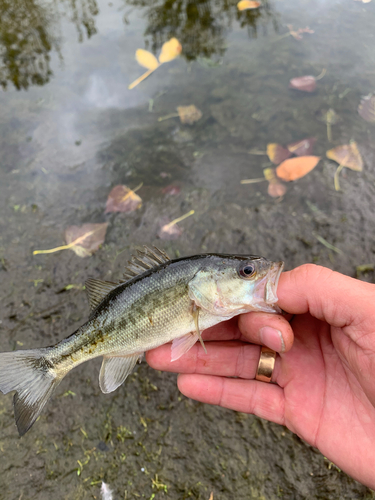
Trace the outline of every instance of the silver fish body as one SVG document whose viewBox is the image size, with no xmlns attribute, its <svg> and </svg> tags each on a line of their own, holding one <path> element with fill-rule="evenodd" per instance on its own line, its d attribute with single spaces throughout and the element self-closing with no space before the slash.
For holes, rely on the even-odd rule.
<svg viewBox="0 0 375 500">
<path fill-rule="evenodd" d="M 276 290 L 283 263 L 274 263 L 260 257 L 217 254 L 206 254 L 171 260 L 162 251 L 145 247 L 145 251 L 141 252 L 131 260 L 125 274 L 126 280 L 120 283 L 105 282 L 91 279 L 86 284 L 92 309 L 89 320 L 71 335 L 54 346 L 40 349 L 0 353 L 0 390 L 4 393 L 16 390 L 14 398 L 15 418 L 20 435 L 24 434 L 33 424 L 54 390 L 62 379 L 72 368 L 92 358 L 104 356 L 99 378 L 100 386 L 103 392 L 111 392 L 123 383 L 145 351 L 172 341 L 172 361 L 177 359 L 191 348 L 198 339 L 203 343 L 200 332 L 220 322 L 242 313 L 253 311 L 278 312 Z"/>
</svg>

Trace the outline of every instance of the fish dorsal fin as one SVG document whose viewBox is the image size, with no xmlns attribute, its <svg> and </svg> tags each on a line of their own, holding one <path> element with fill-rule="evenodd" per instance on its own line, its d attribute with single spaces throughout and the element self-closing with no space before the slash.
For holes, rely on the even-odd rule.
<svg viewBox="0 0 375 500">
<path fill-rule="evenodd" d="M 125 280 L 129 280 L 140 274 L 144 273 L 145 271 L 169 261 L 170 259 L 166 253 L 156 247 L 151 248 L 144 246 L 144 250 L 136 250 L 136 254 L 132 256 L 130 262 L 129 260 L 123 276 Z"/>
<path fill-rule="evenodd" d="M 104 281 L 92 278 L 90 278 L 85 282 L 85 286 L 87 293 L 91 310 L 94 310 L 108 293 L 116 287 L 118 283 L 108 281 Z"/>
<path fill-rule="evenodd" d="M 143 353 L 136 353 L 125 356 L 105 356 L 104 355 L 99 377 L 99 384 L 103 393 L 110 393 L 117 389 L 125 380 L 132 371 L 138 359 L 142 357 Z"/>
</svg>

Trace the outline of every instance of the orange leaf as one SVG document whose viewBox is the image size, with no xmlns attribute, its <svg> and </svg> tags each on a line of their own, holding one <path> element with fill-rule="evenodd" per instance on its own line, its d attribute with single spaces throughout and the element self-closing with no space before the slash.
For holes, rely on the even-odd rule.
<svg viewBox="0 0 375 500">
<path fill-rule="evenodd" d="M 291 152 L 287 149 L 280 145 L 276 143 L 271 143 L 267 145 L 267 154 L 271 162 L 277 165 L 281 163 L 283 161 L 291 156 Z"/>
<path fill-rule="evenodd" d="M 260 2 L 256 1 L 246 0 L 241 0 L 237 5 L 238 10 L 241 11 L 249 9 L 253 9 L 257 8 L 261 5 Z"/>
<path fill-rule="evenodd" d="M 135 56 L 138 63 L 142 66 L 150 70 L 154 70 L 158 68 L 159 64 L 158 61 L 154 55 L 150 52 L 143 49 L 137 49 L 136 52 Z"/>
<path fill-rule="evenodd" d="M 161 52 L 159 56 L 159 62 L 162 63 L 168 62 L 174 59 L 179 56 L 182 50 L 182 47 L 180 43 L 176 38 L 172 38 L 167 42 L 164 43 L 162 47 Z"/>
<path fill-rule="evenodd" d="M 286 181 L 293 181 L 303 177 L 316 167 L 316 166 L 320 160 L 320 157 L 314 156 L 302 156 L 300 157 L 287 159 L 276 168 L 276 173 L 278 177 Z"/>
<path fill-rule="evenodd" d="M 348 145 L 342 145 L 332 149 L 326 152 L 326 156 L 330 159 L 335 161 L 343 167 L 349 168 L 355 171 L 362 171 L 363 167 L 363 161 L 361 155 L 355 142 L 352 142 Z"/>
</svg>

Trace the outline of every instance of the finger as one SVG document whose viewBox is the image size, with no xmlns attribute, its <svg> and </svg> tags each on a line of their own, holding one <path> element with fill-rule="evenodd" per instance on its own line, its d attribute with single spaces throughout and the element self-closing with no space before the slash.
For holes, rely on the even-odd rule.
<svg viewBox="0 0 375 500">
<path fill-rule="evenodd" d="M 373 284 L 365 283 L 333 271 L 327 268 L 310 264 L 306 264 L 288 272 L 282 273 L 278 287 L 279 306 L 284 310 L 293 314 L 300 314 L 309 312 L 313 316 L 319 319 L 327 321 L 331 326 L 342 327 L 361 322 L 370 317 L 369 311 L 372 311 L 375 286 Z"/>
<path fill-rule="evenodd" d="M 208 404 L 217 405 L 234 410 L 246 413 L 251 413 L 263 418 L 279 424 L 284 425 L 284 391 L 279 386 L 272 384 L 251 380 L 233 379 L 199 374 L 189 375 L 183 374 L 178 376 L 178 385 L 179 389 L 185 396 Z"/>
<path fill-rule="evenodd" d="M 266 346 L 280 353 L 287 352 L 292 346 L 294 338 L 293 331 L 288 321 L 283 316 L 267 313 L 258 312 L 241 315 L 238 320 L 238 327 L 245 340 L 249 342 Z"/>
</svg>

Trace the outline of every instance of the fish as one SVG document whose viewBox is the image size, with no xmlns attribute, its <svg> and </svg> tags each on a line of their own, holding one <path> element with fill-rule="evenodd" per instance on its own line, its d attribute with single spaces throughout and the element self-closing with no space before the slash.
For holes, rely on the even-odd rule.
<svg viewBox="0 0 375 500">
<path fill-rule="evenodd" d="M 103 393 L 109 393 L 117 389 L 122 384 L 146 351 L 171 342 L 171 361 L 177 360 L 199 340 L 207 354 L 201 333 L 206 329 L 240 314 L 255 311 L 274 313 L 282 312 L 277 304 L 277 285 L 284 263 L 270 261 L 260 256 L 206 253 L 171 260 L 165 252 L 157 248 L 144 246 L 142 250 L 138 249 L 128 262 L 122 279 L 117 282 L 89 278 L 85 284 L 91 310 L 88 320 L 73 333 L 53 346 L 0 353 L 0 391 L 4 394 L 15 390 L 13 402 L 16 425 L 20 436 L 24 435 L 34 423 L 63 378 L 75 367 L 84 362 L 103 355 L 99 378 L 99 384 Z"/>
</svg>

